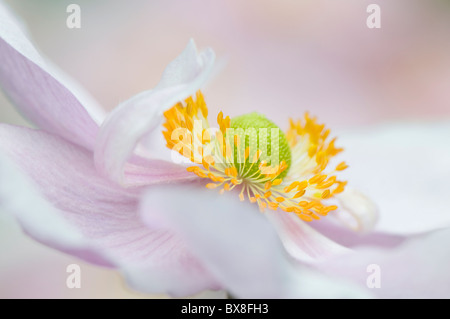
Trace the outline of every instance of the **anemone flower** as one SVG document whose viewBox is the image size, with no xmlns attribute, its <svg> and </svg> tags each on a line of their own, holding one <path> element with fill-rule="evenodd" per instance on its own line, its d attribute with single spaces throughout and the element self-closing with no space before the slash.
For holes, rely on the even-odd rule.
<svg viewBox="0 0 450 319">
<path fill-rule="evenodd" d="M 209 49 L 198 53 L 192 40 L 181 55 L 168 65 L 159 84 L 153 90 L 141 93 L 120 105 L 107 118 L 90 98 L 74 87 L 61 72 L 49 67 L 26 38 L 7 9 L 1 6 L 1 84 L 7 95 L 24 115 L 41 129 L 38 130 L 1 124 L 2 181 L 8 181 L 8 185 L 2 184 L 3 205 L 15 213 L 25 231 L 40 242 L 97 264 L 121 269 L 133 287 L 147 292 L 165 292 L 177 295 L 185 295 L 208 289 L 227 289 L 237 296 L 298 296 L 307 291 L 307 269 L 302 277 L 285 256 L 277 236 L 266 220 L 252 209 L 243 214 L 233 201 L 218 195 L 213 202 L 205 199 L 212 194 L 205 194 L 195 175 L 184 167 L 159 158 L 163 155 L 158 148 L 149 146 L 157 140 L 164 141 L 161 125 L 165 109 L 178 110 L 180 102 L 197 92 L 207 79 L 213 65 L 214 53 Z M 182 202 L 189 217 L 185 227 L 180 231 L 176 226 L 164 225 L 171 213 L 148 207 L 153 205 L 152 197 L 161 191 L 170 193 L 174 200 Z M 208 248 L 185 237 L 184 230 L 190 231 L 199 226 L 198 237 Z M 171 186 L 152 189 L 149 197 L 144 186 L 164 183 Z M 189 202 L 204 203 L 205 207 L 199 210 L 189 207 Z M 351 295 L 348 289 L 336 285 L 336 291 Z M 214 235 L 209 238 L 200 229 L 212 231 Z M 20 167 L 21 174 L 16 172 L 15 166 Z M 240 226 L 235 224 L 235 218 L 240 221 Z M 194 193 L 189 196 L 190 188 Z"/>
<path fill-rule="evenodd" d="M 1 198 L 3 206 L 13 212 L 26 232 L 40 242 L 98 265 L 113 267 L 122 271 L 131 286 L 145 292 L 164 292 L 180 296 L 208 289 L 224 289 L 239 297 L 360 297 L 369 295 L 357 276 L 353 277 L 347 273 L 365 270 L 367 259 L 379 255 L 388 264 L 397 262 L 394 247 L 400 247 L 404 239 L 397 236 L 377 235 L 363 239 L 375 247 L 376 254 L 355 252 L 317 231 L 324 220 L 332 219 L 356 230 L 371 230 L 376 219 L 376 208 L 364 195 L 348 187 L 346 181 L 340 177 L 347 165 L 344 161 L 332 162 L 342 149 L 336 146 L 329 129 L 307 114 L 300 120 L 292 120 L 286 135 L 264 115 L 251 112 L 232 119 L 220 113 L 215 117 L 218 128 L 214 128 L 201 90 L 213 68 L 214 54 L 209 48 L 199 53 L 192 40 L 180 55 L 167 66 L 158 85 L 152 90 L 143 92 L 123 103 L 107 115 L 84 93 L 58 71 L 43 60 L 18 27 L 13 17 L 4 7 L 0 7 L 0 52 L 1 58 L 0 79 L 3 89 L 18 109 L 40 129 L 0 125 Z M 361 239 L 338 224 L 324 222 L 322 231 L 333 237 L 347 237 L 348 247 Z"/>
</svg>

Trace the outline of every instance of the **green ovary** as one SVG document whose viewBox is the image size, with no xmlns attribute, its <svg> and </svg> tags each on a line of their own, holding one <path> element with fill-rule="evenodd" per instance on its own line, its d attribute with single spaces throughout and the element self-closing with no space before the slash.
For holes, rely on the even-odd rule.
<svg viewBox="0 0 450 319">
<path fill-rule="evenodd" d="M 231 119 L 230 129 L 231 135 L 227 130 L 227 136 L 230 143 L 230 136 L 239 136 L 239 145 L 234 145 L 234 162 L 237 169 L 242 173 L 241 177 L 251 177 L 256 178 L 258 175 L 260 161 L 266 161 L 268 165 L 273 167 L 284 161 L 288 167 L 275 178 L 283 178 L 287 175 L 291 162 L 291 150 L 285 135 L 283 131 L 271 121 L 267 119 L 264 115 L 254 112 L 248 114 L 242 115 Z M 262 154 L 259 160 L 253 164 L 252 163 L 255 154 L 257 150 L 261 150 Z M 243 156 L 247 147 L 249 148 L 250 154 L 248 158 L 244 161 L 245 156 Z M 258 178 L 262 179 L 266 177 L 263 175 Z M 245 138 L 245 148 L 243 143 Z M 275 137 L 278 133 L 278 139 Z"/>
</svg>

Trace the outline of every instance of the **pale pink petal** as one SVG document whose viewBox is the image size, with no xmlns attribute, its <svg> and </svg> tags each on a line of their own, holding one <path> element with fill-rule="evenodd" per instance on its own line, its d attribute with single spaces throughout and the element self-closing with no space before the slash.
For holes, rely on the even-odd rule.
<svg viewBox="0 0 450 319">
<path fill-rule="evenodd" d="M 211 71 L 215 57 L 214 53 L 210 48 L 198 53 L 193 41 L 191 40 L 183 52 L 173 61 L 167 67 L 159 84 L 152 90 L 141 93 L 118 106 L 108 117 L 101 128 L 95 151 L 95 159 L 97 167 L 114 181 L 126 186 L 142 185 L 142 177 L 136 180 L 135 174 L 127 174 L 127 161 L 131 160 L 136 149 L 141 141 L 157 140 L 158 147 L 147 149 L 144 156 L 149 160 L 142 165 L 144 171 L 143 175 L 148 177 L 148 184 L 154 183 L 153 175 L 156 181 L 165 176 L 167 180 L 176 179 L 190 178 L 192 174 L 188 174 L 183 166 L 166 164 L 165 167 L 152 168 L 153 164 L 152 158 L 161 160 L 161 152 L 163 140 L 161 124 L 163 123 L 163 112 L 178 102 L 192 95 L 204 85 Z M 165 160 L 171 162 L 169 149 Z"/>
<path fill-rule="evenodd" d="M 237 194 L 226 193 L 222 195 L 207 189 L 198 183 L 152 186 L 148 191 L 142 204 L 141 211 L 144 221 L 151 225 L 172 228 L 183 237 L 195 255 L 199 257 L 207 268 L 227 291 L 241 298 L 355 297 L 367 296 L 352 286 L 327 276 L 323 277 L 305 267 L 291 263 L 274 229 L 268 220 L 251 203 L 239 201 Z"/>
<path fill-rule="evenodd" d="M 107 266 L 110 265 L 109 261 L 97 250 L 89 244 L 82 235 L 63 218 L 58 210 L 49 203 L 34 189 L 34 185 L 30 181 L 10 159 L 0 152 L 0 205 L 2 210 L 13 213 L 19 221 L 24 229 L 35 239 L 43 243 L 50 243 L 55 248 L 80 256 L 84 259 L 94 263 Z"/>
<path fill-rule="evenodd" d="M 351 250 L 331 240 L 310 226 L 292 213 L 288 213 L 281 211 L 267 211 L 265 214 L 268 218 L 275 226 L 286 250 L 292 257 L 301 262 L 311 263 L 328 258 L 332 256 L 346 253 Z"/>
<path fill-rule="evenodd" d="M 158 293 L 167 292 L 178 295 L 195 293 L 205 289 L 217 288 L 217 284 L 199 262 L 193 257 L 180 237 L 169 231 L 159 228 L 152 228 L 142 223 L 137 212 L 139 192 L 123 189 L 98 174 L 94 166 L 91 153 L 56 136 L 41 131 L 0 124 L 0 153 L 6 156 L 29 177 L 38 190 L 31 199 L 26 200 L 31 187 L 18 185 L 10 188 L 14 181 L 14 176 L 1 176 L 2 199 L 12 196 L 14 205 L 10 205 L 25 231 L 40 241 L 50 246 L 78 256 L 89 261 L 120 268 L 135 287 L 148 292 Z M 69 229 L 74 229 L 76 239 L 83 239 L 84 249 L 74 249 L 72 245 L 66 245 L 65 236 L 69 236 Z M 8 167 L 2 168 L 2 173 L 8 173 Z M 145 281 L 138 278 L 145 274 Z M 35 194 L 43 195 L 44 200 Z"/>
<path fill-rule="evenodd" d="M 356 232 L 346 227 L 342 227 L 342 223 L 333 219 L 328 217 L 309 225 L 319 232 L 338 244 L 349 248 L 353 250 L 360 246 L 372 246 L 388 248 L 392 248 L 404 242 L 408 237 L 397 235 L 384 233 L 382 232 L 372 232 L 366 233 Z"/>
<path fill-rule="evenodd" d="M 421 233 L 450 226 L 450 216 L 447 203 L 444 199 L 448 197 L 448 182 L 450 178 L 450 149 L 448 145 L 450 138 L 450 123 L 446 122 L 425 124 L 404 124 L 400 123 L 381 126 L 367 130 L 353 130 L 340 135 L 339 144 L 345 146 L 345 158 L 350 166 L 344 173 L 344 179 L 349 180 L 352 185 L 374 201 L 379 210 L 379 220 L 375 228 L 376 231 L 404 235 Z"/>
<path fill-rule="evenodd" d="M 383 298 L 450 298 L 450 275 L 448 268 L 450 261 L 450 251 L 447 244 L 450 240 L 450 229 L 436 231 L 428 234 L 413 237 L 403 244 L 391 249 L 383 249 L 372 247 L 360 248 L 349 254 L 327 261 L 320 265 L 315 265 L 328 274 L 338 276 L 360 286 L 368 292 Z"/>
<path fill-rule="evenodd" d="M 93 151 L 96 134 L 104 115 L 92 99 L 64 75 L 42 58 L 20 28 L 16 20 L 4 5 L 0 2 L 0 85 L 21 113 L 35 124 L 45 130 L 61 136 L 70 141 Z"/>
<path fill-rule="evenodd" d="M 124 167 L 124 174 L 128 182 L 125 186 L 140 186 L 163 183 L 181 181 L 187 181 L 196 179 L 197 176 L 187 172 L 186 167 L 169 162 L 164 160 L 156 159 L 149 161 L 147 159 L 143 160 L 141 158 L 133 157 L 130 162 L 126 163 Z M 136 161 L 142 163 L 141 165 L 135 165 Z"/>
</svg>

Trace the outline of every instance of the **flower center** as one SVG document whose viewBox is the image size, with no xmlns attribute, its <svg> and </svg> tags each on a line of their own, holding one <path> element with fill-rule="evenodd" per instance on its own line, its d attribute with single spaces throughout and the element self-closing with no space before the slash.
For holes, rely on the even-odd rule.
<svg viewBox="0 0 450 319">
<path fill-rule="evenodd" d="M 302 119 L 296 121 L 290 120 L 290 127 L 285 134 L 272 122 L 262 115 L 257 113 L 246 114 L 232 119 L 220 112 L 217 117 L 218 131 L 209 127 L 208 110 L 202 94 L 199 90 L 195 96 L 178 103 L 164 113 L 166 120 L 163 133 L 167 143 L 167 147 L 178 152 L 195 164 L 186 169 L 201 178 L 210 180 L 205 186 L 210 189 L 221 188 L 220 193 L 227 191 L 238 190 L 241 202 L 247 198 L 251 203 L 257 203 L 262 212 L 267 208 L 296 214 L 301 219 L 308 222 L 326 215 L 337 208 L 336 204 L 326 205 L 327 201 L 343 191 L 348 182 L 339 180 L 337 175 L 348 167 L 345 161 L 330 169 L 330 160 L 343 150 L 335 146 L 336 138 L 329 140 L 330 130 L 306 113 Z"/>
<path fill-rule="evenodd" d="M 257 175 L 261 163 L 265 163 L 275 170 L 282 162 L 287 167 L 274 177 L 283 178 L 287 175 L 291 162 L 291 150 L 285 135 L 278 126 L 261 114 L 254 112 L 248 114 L 242 115 L 231 119 L 230 127 L 226 132 L 227 137 L 234 137 L 234 161 L 238 170 L 244 173 L 242 175 L 243 178 Z M 258 151 L 262 152 L 255 164 L 253 161 L 254 155 Z M 247 148 L 250 156 L 238 156 L 241 154 L 245 154 Z M 260 180 L 264 177 L 260 175 Z"/>
</svg>

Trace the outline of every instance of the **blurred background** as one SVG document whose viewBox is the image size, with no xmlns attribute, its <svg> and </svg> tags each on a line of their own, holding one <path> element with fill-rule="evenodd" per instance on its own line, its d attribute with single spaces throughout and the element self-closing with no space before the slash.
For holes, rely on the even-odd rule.
<svg viewBox="0 0 450 319">
<path fill-rule="evenodd" d="M 216 1 L 182 0 L 153 1 L 149 0 L 69 0 L 8 0 L 9 4 L 28 26 L 32 39 L 43 54 L 80 83 L 108 110 L 135 94 L 155 86 L 166 65 L 183 50 L 189 39 L 193 38 L 199 48 L 212 47 L 217 54 L 220 71 L 203 91 L 212 115 L 220 110 L 232 117 L 252 110 L 263 113 L 285 129 L 289 117 L 300 117 L 307 110 L 336 130 L 394 122 L 427 122 L 437 119 L 450 119 L 450 1 L 442 0 L 301 0 L 246 0 L 220 0 Z M 0 214 L 0 298 L 34 297 L 71 298 L 111 298 L 166 297 L 141 295 L 128 290 L 117 273 L 88 265 L 36 243 L 24 235 L 16 223 L 5 214 Z M 68 289 L 65 284 L 67 276 L 65 269 L 71 262 L 82 265 L 83 285 L 81 289 Z M 28 125 L 15 111 L 0 92 L 0 122 Z M 81 29 L 70 29 L 66 27 L 67 7 L 71 2 L 81 6 Z M 367 8 L 373 2 L 381 7 L 381 29 L 369 29 L 366 24 Z"/>
</svg>

